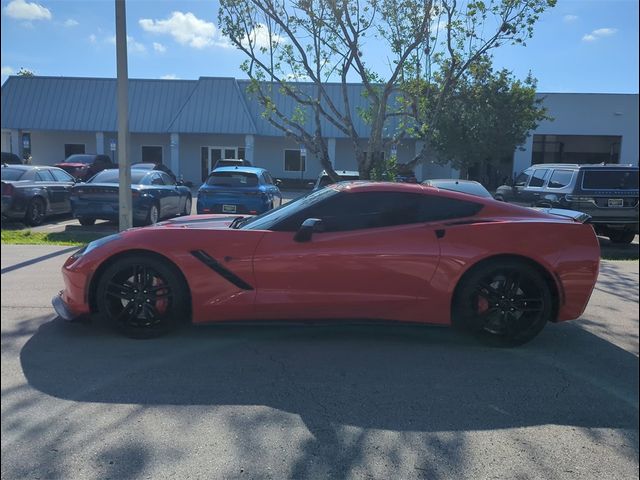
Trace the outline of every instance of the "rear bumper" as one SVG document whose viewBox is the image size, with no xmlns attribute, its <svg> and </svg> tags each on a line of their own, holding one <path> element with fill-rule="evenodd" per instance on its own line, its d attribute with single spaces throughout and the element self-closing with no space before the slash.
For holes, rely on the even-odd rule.
<svg viewBox="0 0 640 480">
<path fill-rule="evenodd" d="M 259 214 L 268 210 L 270 206 L 268 202 L 261 199 L 250 200 L 238 198 L 218 198 L 214 197 L 208 198 L 201 198 L 200 195 L 197 200 L 196 209 L 198 214 L 213 214 L 226 213 L 249 214 Z M 236 207 L 235 212 L 223 211 L 223 205 L 232 205 Z"/>
</svg>

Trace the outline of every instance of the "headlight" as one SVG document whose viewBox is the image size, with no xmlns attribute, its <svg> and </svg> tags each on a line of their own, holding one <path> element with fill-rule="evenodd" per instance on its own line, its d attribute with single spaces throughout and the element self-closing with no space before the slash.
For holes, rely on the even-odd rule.
<svg viewBox="0 0 640 480">
<path fill-rule="evenodd" d="M 87 254 L 93 250 L 105 244 L 117 239 L 121 237 L 120 233 L 116 233 L 96 240 L 91 242 L 87 245 L 76 252 L 70 257 L 75 260 L 76 260 Z"/>
</svg>

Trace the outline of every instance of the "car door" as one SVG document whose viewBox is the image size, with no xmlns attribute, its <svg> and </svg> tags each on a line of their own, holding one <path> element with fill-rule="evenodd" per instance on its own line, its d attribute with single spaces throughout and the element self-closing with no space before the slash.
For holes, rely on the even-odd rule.
<svg viewBox="0 0 640 480">
<path fill-rule="evenodd" d="M 75 183 L 74 178 L 62 169 L 53 168 L 48 170 L 52 175 L 57 185 L 56 187 L 56 191 L 60 196 L 60 209 L 59 213 L 70 213 L 71 211 L 70 195 L 71 189 Z"/>
<path fill-rule="evenodd" d="M 171 188 L 165 185 L 164 181 L 159 172 L 152 172 L 149 176 L 149 181 L 155 198 L 159 206 L 159 212 L 160 218 L 165 218 L 171 215 Z"/>
<path fill-rule="evenodd" d="M 408 194 L 401 192 L 362 192 L 358 193 L 340 193 L 289 218 L 264 235 L 254 254 L 254 272 L 256 283 L 256 317 L 261 318 L 344 318 L 415 319 L 415 313 L 429 296 L 430 281 L 439 261 L 438 223 L 422 222 L 421 194 Z M 305 218 L 321 218 L 325 229 L 324 233 L 314 233 L 310 242 L 294 241 L 295 232 Z"/>
<path fill-rule="evenodd" d="M 274 183 L 272 178 L 268 172 L 264 172 L 262 176 L 262 182 L 266 187 L 269 197 L 272 201 L 274 207 L 280 206 L 282 203 L 282 196 L 280 191 L 278 187 Z"/>
<path fill-rule="evenodd" d="M 47 213 L 55 214 L 63 211 L 65 196 L 64 186 L 58 185 L 51 173 L 48 169 L 37 169 L 35 177 L 35 184 L 41 195 L 47 199 L 48 207 Z"/>
<path fill-rule="evenodd" d="M 159 172 L 160 175 L 166 188 L 167 216 L 174 216 L 182 212 L 182 208 L 185 199 L 180 190 L 174 178 L 165 172 Z"/>
<path fill-rule="evenodd" d="M 533 173 L 533 169 L 529 168 L 520 173 L 516 178 L 512 187 L 511 196 L 505 199 L 506 201 L 517 204 L 524 205 L 524 191 Z"/>
</svg>

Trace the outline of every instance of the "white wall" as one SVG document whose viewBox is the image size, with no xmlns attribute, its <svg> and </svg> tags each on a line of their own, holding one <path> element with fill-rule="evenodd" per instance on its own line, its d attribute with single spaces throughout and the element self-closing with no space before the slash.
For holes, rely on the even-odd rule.
<svg viewBox="0 0 640 480">
<path fill-rule="evenodd" d="M 629 163 L 637 165 L 639 156 L 638 133 L 639 118 L 638 113 L 638 94 L 586 94 L 552 93 L 537 95 L 544 98 L 543 105 L 548 109 L 547 113 L 555 120 L 542 122 L 532 134 L 563 135 L 611 135 L 622 136 L 620 156 L 620 163 Z M 532 164 L 532 135 L 530 135 L 524 146 L 524 150 L 517 150 L 514 154 L 514 161 L 513 172 L 517 174 Z"/>
<path fill-rule="evenodd" d="M 65 161 L 65 144 L 85 144 L 85 153 L 96 153 L 96 137 L 94 132 L 49 131 L 31 131 L 31 149 L 32 163 L 39 165 L 51 165 Z"/>
</svg>

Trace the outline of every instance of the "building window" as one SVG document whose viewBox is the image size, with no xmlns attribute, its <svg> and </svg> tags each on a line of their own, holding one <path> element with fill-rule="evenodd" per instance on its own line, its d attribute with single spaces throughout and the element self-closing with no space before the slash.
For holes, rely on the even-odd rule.
<svg viewBox="0 0 640 480">
<path fill-rule="evenodd" d="M 84 154 L 85 152 L 85 144 L 66 144 L 64 145 L 65 153 L 65 159 L 74 154 Z"/>
<path fill-rule="evenodd" d="M 142 160 L 143 163 L 148 163 L 163 164 L 163 146 L 141 146 Z"/>
<path fill-rule="evenodd" d="M 237 152 L 238 150 L 237 157 L 239 159 L 243 159 L 243 161 L 246 157 L 245 156 L 245 148 L 243 147 L 238 147 Z"/>
<path fill-rule="evenodd" d="M 306 157 L 302 154 L 301 150 L 295 150 L 291 149 L 289 150 L 285 150 L 285 155 L 284 159 L 285 165 L 284 171 L 303 172 L 306 170 Z"/>
</svg>

